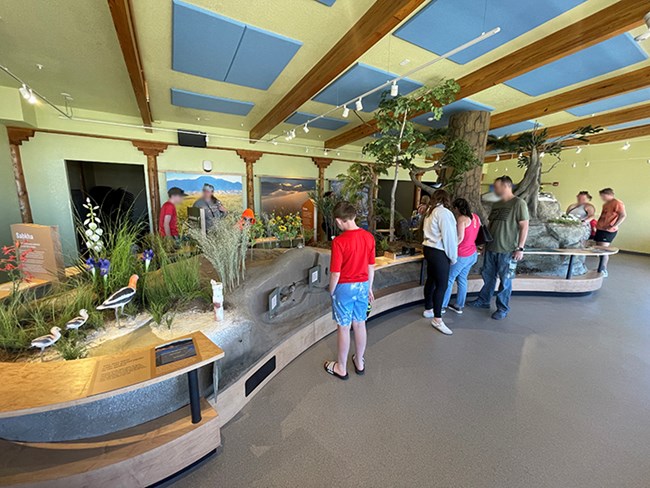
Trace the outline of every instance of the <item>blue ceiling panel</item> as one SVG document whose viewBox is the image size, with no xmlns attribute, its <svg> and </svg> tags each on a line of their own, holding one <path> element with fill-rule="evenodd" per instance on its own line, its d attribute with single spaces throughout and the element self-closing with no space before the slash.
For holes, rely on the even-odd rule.
<svg viewBox="0 0 650 488">
<path fill-rule="evenodd" d="M 318 2 L 327 6 L 330 7 L 334 4 L 336 0 L 317 0 Z"/>
<path fill-rule="evenodd" d="M 493 130 L 489 132 L 489 134 L 497 137 L 501 137 L 507 135 L 517 134 L 517 133 L 534 129 L 537 126 L 543 125 L 537 122 L 528 120 L 530 121 L 526 121 L 510 125 Z"/>
<path fill-rule="evenodd" d="M 320 117 L 322 118 L 309 123 L 309 127 L 331 130 L 336 130 L 345 126 L 348 122 L 338 119 L 327 117 Z M 305 124 L 309 120 L 317 117 L 317 115 L 303 112 L 296 112 L 284 121 L 286 122 L 295 125 Z"/>
<path fill-rule="evenodd" d="M 332 83 L 313 98 L 313 100 L 331 105 L 339 105 L 357 97 L 368 91 L 397 76 L 396 74 L 390 73 L 361 63 L 357 63 Z M 363 98 L 363 112 L 374 112 L 378 107 L 381 99 L 382 91 L 380 91 Z M 401 95 L 407 94 L 421 87 L 423 85 L 408 79 L 404 79 L 399 82 L 399 91 Z M 348 107 L 354 110 L 354 102 Z"/>
<path fill-rule="evenodd" d="M 431 115 L 431 113 L 424 114 L 413 119 L 412 120 L 417 123 L 428 127 L 437 128 L 447 126 L 451 115 L 459 112 L 474 111 L 493 111 L 495 108 L 467 99 L 463 99 L 451 103 L 443 107 L 443 115 L 440 120 L 435 120 L 431 121 L 427 120 Z"/>
<path fill-rule="evenodd" d="M 202 9 L 179 0 L 173 0 L 172 68 L 177 71 L 211 79 L 264 90 L 268 89 L 301 47 L 303 43 L 219 15 L 208 10 Z"/>
<path fill-rule="evenodd" d="M 174 70 L 219 81 L 224 81 L 233 60 L 246 26 L 243 24 L 178 0 L 173 0 L 172 66 Z"/>
<path fill-rule="evenodd" d="M 226 78 L 227 82 L 264 90 L 268 89 L 301 47 L 303 43 L 270 32 L 247 26 L 232 64 Z"/>
<path fill-rule="evenodd" d="M 224 98 L 208 95 L 172 88 L 171 93 L 172 104 L 178 106 L 221 113 L 244 116 L 248 114 L 253 107 L 255 103 Z"/>
<path fill-rule="evenodd" d="M 505 84 L 532 96 L 536 96 L 597 77 L 611 72 L 646 60 L 649 56 L 630 35 L 625 33 L 565 57 L 505 82 Z"/>
<path fill-rule="evenodd" d="M 586 1 L 587 0 L 546 0 L 540 1 L 522 0 L 434 0 L 395 32 L 395 36 L 429 51 L 441 55 L 481 35 L 481 33 L 497 27 L 501 27 L 501 32 L 451 57 L 454 62 L 464 64 L 512 40 Z"/>
<path fill-rule="evenodd" d="M 608 130 L 615 130 L 628 128 L 646 125 L 650 124 L 650 118 L 647 118 L 639 120 L 625 123 L 623 123 L 607 127 Z"/>
<path fill-rule="evenodd" d="M 567 110 L 571 114 L 581 117 L 619 108 L 637 103 L 650 101 L 650 88 L 646 88 L 639 90 L 630 92 L 583 105 Z"/>
</svg>

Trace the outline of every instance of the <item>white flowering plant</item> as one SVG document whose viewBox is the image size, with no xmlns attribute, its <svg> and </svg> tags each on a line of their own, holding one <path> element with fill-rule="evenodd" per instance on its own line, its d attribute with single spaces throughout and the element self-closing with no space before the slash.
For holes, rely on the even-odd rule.
<svg viewBox="0 0 650 488">
<path fill-rule="evenodd" d="M 90 198 L 86 198 L 86 202 L 83 206 L 87 211 L 86 217 L 83 223 L 83 235 L 87 249 L 94 254 L 100 254 L 104 248 L 104 243 L 103 238 L 104 230 L 100 227 L 101 221 L 95 212 L 100 208 L 91 202 Z"/>
</svg>

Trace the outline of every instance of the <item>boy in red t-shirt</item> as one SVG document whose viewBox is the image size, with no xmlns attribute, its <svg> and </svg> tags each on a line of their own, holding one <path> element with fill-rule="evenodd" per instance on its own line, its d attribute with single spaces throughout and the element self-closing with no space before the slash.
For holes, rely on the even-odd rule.
<svg viewBox="0 0 650 488">
<path fill-rule="evenodd" d="M 176 205 L 180 204 L 186 195 L 182 189 L 177 187 L 171 187 L 168 192 L 168 201 L 163 204 L 160 211 L 159 222 L 159 232 L 162 237 L 171 237 L 175 239 L 179 237 L 177 222 L 177 216 Z"/>
<path fill-rule="evenodd" d="M 347 358 L 350 346 L 350 325 L 354 329 L 355 341 L 355 353 L 352 358 L 356 374 L 361 375 L 365 373 L 364 355 L 367 341 L 366 322 L 368 311 L 368 304 L 374 300 L 372 289 L 374 277 L 375 251 L 375 240 L 372 234 L 358 227 L 355 222 L 356 208 L 348 202 L 339 202 L 334 208 L 333 212 L 338 228 L 344 232 L 333 240 L 330 269 L 330 283 L 329 287 L 332 298 L 333 319 L 338 323 L 338 361 L 329 361 L 324 364 L 325 370 L 330 374 L 346 381 L 349 376 L 347 372 Z"/>
</svg>

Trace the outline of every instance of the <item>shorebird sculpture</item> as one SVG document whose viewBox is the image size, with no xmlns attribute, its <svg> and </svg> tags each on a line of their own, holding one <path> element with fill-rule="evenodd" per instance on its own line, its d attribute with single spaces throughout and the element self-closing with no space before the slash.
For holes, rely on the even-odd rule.
<svg viewBox="0 0 650 488">
<path fill-rule="evenodd" d="M 124 307 L 133 300 L 136 294 L 136 288 L 139 277 L 135 274 L 130 277 L 128 286 L 122 288 L 117 291 L 108 297 L 102 304 L 97 307 L 97 310 L 102 310 L 113 309 L 115 313 L 115 319 L 119 327 L 119 318 L 121 314 L 131 319 L 132 317 L 124 313 Z"/>
<path fill-rule="evenodd" d="M 61 337 L 61 329 L 58 327 L 54 327 L 50 329 L 50 334 L 42 336 L 36 338 L 31 341 L 31 348 L 40 348 L 40 356 L 41 362 L 43 359 L 43 353 L 45 349 L 51 346 L 57 342 Z"/>
<path fill-rule="evenodd" d="M 86 309 L 81 309 L 78 316 L 72 319 L 67 322 L 65 328 L 68 330 L 74 330 L 76 331 L 82 326 L 86 323 L 89 317 L 88 313 Z"/>
</svg>

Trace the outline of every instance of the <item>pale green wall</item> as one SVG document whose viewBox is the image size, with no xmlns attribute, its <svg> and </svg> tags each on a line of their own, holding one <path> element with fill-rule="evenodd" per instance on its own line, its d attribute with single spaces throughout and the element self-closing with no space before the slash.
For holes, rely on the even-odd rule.
<svg viewBox="0 0 650 488">
<path fill-rule="evenodd" d="M 0 211 L 0 246 L 9 245 L 13 240 L 11 236 L 10 229 L 11 224 L 21 222 L 21 218 L 18 205 L 18 201 L 10 154 L 9 144 L 6 129 L 4 125 L 0 125 L 0 195 L 2 195 L 2 211 Z"/>
<path fill-rule="evenodd" d="M 565 150 L 563 154 L 563 161 L 550 172 L 542 176 L 542 181 L 548 183 L 556 181 L 560 183 L 559 187 L 545 186 L 543 190 L 551 192 L 558 198 L 563 209 L 573 202 L 578 191 L 587 190 L 594 196 L 593 202 L 599 213 L 601 206 L 597 191 L 605 187 L 611 187 L 615 190 L 617 197 L 625 203 L 628 217 L 622 226 L 614 245 L 625 250 L 650 253 L 650 163 L 650 140 L 630 140 L 631 147 L 628 151 L 621 150 L 623 142 L 590 146 L 584 147 L 580 154 L 576 154 L 575 149 Z M 492 182 L 495 177 L 505 173 L 509 174 L 515 182 L 519 181 L 523 173 L 522 169 L 517 168 L 516 161 L 510 160 L 486 165 L 484 181 Z M 555 159 L 547 155 L 544 159 L 544 167 L 548 168 Z"/>
<path fill-rule="evenodd" d="M 144 166 L 147 158 L 128 141 L 121 141 L 44 133 L 37 132 L 32 139 L 21 146 L 22 161 L 35 224 L 58 225 L 62 241 L 63 251 L 68 264 L 76 254 L 76 246 L 69 188 L 65 166 L 65 160 L 72 160 L 140 164 Z"/>
</svg>

